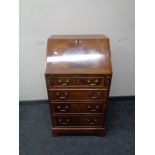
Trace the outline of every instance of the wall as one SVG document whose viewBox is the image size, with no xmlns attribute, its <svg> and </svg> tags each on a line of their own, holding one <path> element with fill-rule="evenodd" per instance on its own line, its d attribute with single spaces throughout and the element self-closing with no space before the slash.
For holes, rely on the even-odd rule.
<svg viewBox="0 0 155 155">
<path fill-rule="evenodd" d="M 55 34 L 106 34 L 110 39 L 112 56 L 113 68 L 113 77 L 111 90 L 110 95 L 113 96 L 117 96 L 134 95 L 134 71 L 134 25 L 134 0 L 20 0 L 20 69 L 19 77 L 20 93 L 20 100 L 32 100 L 47 99 L 47 95 L 46 90 L 44 76 L 45 56 L 47 39 L 50 35 Z"/>
</svg>

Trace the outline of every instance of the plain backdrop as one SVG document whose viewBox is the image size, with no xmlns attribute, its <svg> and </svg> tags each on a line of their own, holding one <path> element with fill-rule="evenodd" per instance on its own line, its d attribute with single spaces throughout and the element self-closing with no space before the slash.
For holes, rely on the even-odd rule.
<svg viewBox="0 0 155 155">
<path fill-rule="evenodd" d="M 111 51 L 112 55 L 113 75 L 112 84 L 110 94 L 110 96 L 131 96 L 135 94 L 135 67 L 134 26 L 134 0 L 20 0 L 20 50 L 19 57 L 20 55 L 19 80 L 19 93 L 20 100 L 38 100 L 47 99 L 47 95 L 44 76 L 47 39 L 50 35 L 61 34 L 103 34 L 107 35 L 110 39 Z"/>
</svg>

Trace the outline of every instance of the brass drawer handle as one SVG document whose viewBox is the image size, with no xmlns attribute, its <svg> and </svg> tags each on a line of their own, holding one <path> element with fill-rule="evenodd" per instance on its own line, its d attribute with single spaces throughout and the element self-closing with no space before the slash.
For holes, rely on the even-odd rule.
<svg viewBox="0 0 155 155">
<path fill-rule="evenodd" d="M 69 81 L 69 79 L 67 79 L 63 84 L 61 79 L 58 80 L 59 84 L 62 84 L 60 85 L 64 86 L 68 85 Z"/>
<path fill-rule="evenodd" d="M 79 40 L 75 40 L 74 43 L 78 44 L 82 43 L 82 41 L 78 39 Z"/>
<path fill-rule="evenodd" d="M 92 112 L 97 112 L 97 108 L 96 110 L 94 109 L 89 110 Z"/>
<path fill-rule="evenodd" d="M 63 109 L 61 109 L 60 112 L 67 112 L 67 110 Z"/>
<path fill-rule="evenodd" d="M 92 96 L 91 99 L 99 99 L 99 97 L 97 96 Z"/>
<path fill-rule="evenodd" d="M 99 80 L 97 79 L 93 82 L 95 83 L 91 83 L 91 82 L 88 78 L 87 83 L 91 86 L 96 86 L 99 82 Z"/>
<path fill-rule="evenodd" d="M 57 110 L 60 112 L 67 112 L 69 110 L 69 106 L 67 104 L 64 108 L 63 110 L 62 108 L 59 104 L 57 107 Z"/>
<path fill-rule="evenodd" d="M 64 96 L 60 96 L 59 99 L 66 99 L 68 97 Z"/>
<path fill-rule="evenodd" d="M 99 120 L 95 118 L 94 120 L 90 120 L 90 119 L 87 120 L 90 126 L 91 125 L 96 125 L 96 124 L 98 121 Z"/>
<path fill-rule="evenodd" d="M 58 120 L 59 124 L 60 123 L 63 125 L 68 125 L 70 123 L 70 119 L 68 118 L 63 121 L 60 117 Z"/>
<path fill-rule="evenodd" d="M 95 93 L 94 95 L 92 92 L 88 92 L 89 95 L 91 99 L 99 99 L 101 95 L 101 92 L 97 92 L 97 94 Z"/>
<path fill-rule="evenodd" d="M 68 125 L 70 123 L 64 122 L 60 123 L 63 125 Z"/>
<path fill-rule="evenodd" d="M 96 86 L 96 84 L 94 83 L 89 84 L 92 86 Z"/>
<path fill-rule="evenodd" d="M 67 92 L 64 93 L 64 94 L 57 92 L 56 93 L 57 97 L 60 99 L 67 99 L 69 93 Z"/>
<path fill-rule="evenodd" d="M 89 104 L 88 106 L 88 110 L 91 112 L 97 112 L 99 109 L 100 108 L 99 105 L 95 105 L 97 106 L 95 108 L 97 109 L 93 109 Z"/>
</svg>

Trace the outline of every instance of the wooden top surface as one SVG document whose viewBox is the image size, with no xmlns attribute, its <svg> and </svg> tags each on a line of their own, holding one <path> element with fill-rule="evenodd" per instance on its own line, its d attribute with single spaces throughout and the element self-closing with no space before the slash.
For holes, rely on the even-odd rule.
<svg viewBox="0 0 155 155">
<path fill-rule="evenodd" d="M 62 35 L 60 36 L 51 36 L 48 40 L 47 47 L 46 64 L 46 68 L 45 73 L 48 74 L 112 74 L 112 71 L 111 58 L 109 40 L 106 36 L 102 35 L 67 35 Z"/>
<path fill-rule="evenodd" d="M 109 38 L 107 36 L 103 35 L 53 35 L 48 38 L 50 39 L 98 39 Z"/>
</svg>

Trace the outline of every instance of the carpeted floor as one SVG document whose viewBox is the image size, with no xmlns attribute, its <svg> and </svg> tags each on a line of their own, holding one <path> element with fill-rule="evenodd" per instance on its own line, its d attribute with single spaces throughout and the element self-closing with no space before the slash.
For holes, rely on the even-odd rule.
<svg viewBox="0 0 155 155">
<path fill-rule="evenodd" d="M 33 102 L 27 102 L 29 103 L 20 102 L 20 144 L 20 155 L 134 155 L 135 149 L 135 108 L 134 99 L 124 99 L 122 100 L 110 100 L 109 104 L 106 122 L 107 131 L 105 137 L 91 136 L 66 136 L 52 137 L 50 128 L 51 128 L 49 107 L 47 101 L 37 102 L 39 103 Z"/>
</svg>

